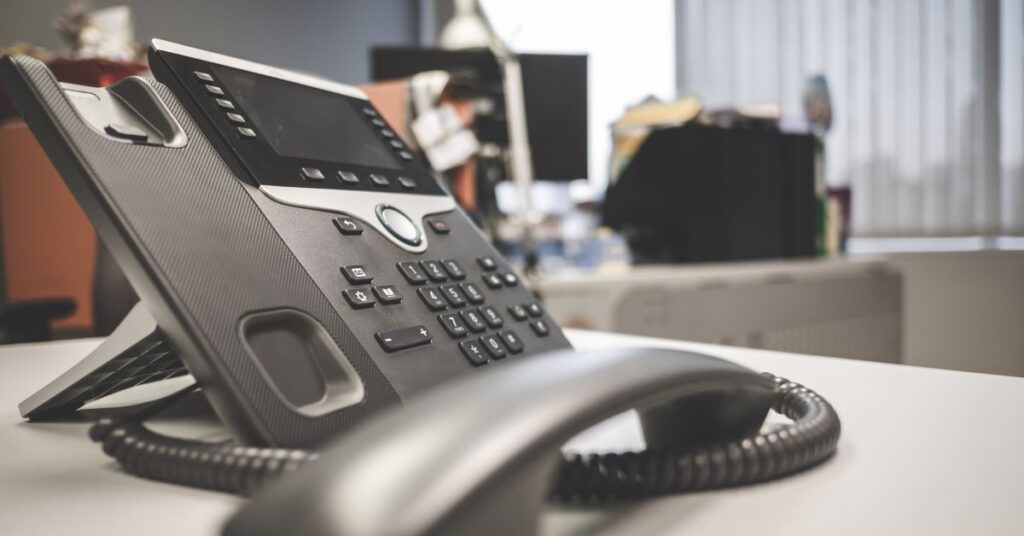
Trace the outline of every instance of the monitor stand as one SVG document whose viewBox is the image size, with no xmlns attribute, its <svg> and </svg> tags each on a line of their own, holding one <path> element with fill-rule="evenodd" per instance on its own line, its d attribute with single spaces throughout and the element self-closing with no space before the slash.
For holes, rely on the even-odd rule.
<svg viewBox="0 0 1024 536">
<path fill-rule="evenodd" d="M 151 315 L 141 302 L 136 304 L 118 326 L 98 347 L 67 371 L 19 404 L 19 410 L 22 416 L 34 421 L 49 420 L 62 420 L 77 417 L 77 410 L 89 402 L 134 386 L 189 374 L 183 363 L 165 338 Z"/>
</svg>

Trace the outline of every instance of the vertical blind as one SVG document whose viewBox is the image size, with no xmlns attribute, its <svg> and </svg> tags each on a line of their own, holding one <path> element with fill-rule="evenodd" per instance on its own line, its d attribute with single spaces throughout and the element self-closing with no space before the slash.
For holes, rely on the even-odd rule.
<svg viewBox="0 0 1024 536">
<path fill-rule="evenodd" d="M 677 81 L 681 92 L 700 96 L 709 107 L 776 102 L 786 116 L 802 116 L 801 94 L 808 76 L 825 74 L 834 102 L 833 126 L 826 139 L 826 179 L 830 185 L 849 185 L 853 192 L 852 230 L 859 236 L 1021 235 L 1024 227 L 1024 0 L 677 0 Z"/>
</svg>

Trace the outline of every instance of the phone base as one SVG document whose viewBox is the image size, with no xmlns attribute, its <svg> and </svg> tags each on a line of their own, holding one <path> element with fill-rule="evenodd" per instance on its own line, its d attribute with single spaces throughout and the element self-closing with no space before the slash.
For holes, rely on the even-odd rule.
<svg viewBox="0 0 1024 536">
<path fill-rule="evenodd" d="M 167 342 L 156 322 L 141 302 L 134 306 L 114 331 L 94 350 L 70 369 L 19 404 L 19 410 L 22 416 L 31 420 L 60 420 L 75 416 L 78 409 L 88 402 L 137 385 L 185 375 L 189 373 L 177 354 Z"/>
</svg>

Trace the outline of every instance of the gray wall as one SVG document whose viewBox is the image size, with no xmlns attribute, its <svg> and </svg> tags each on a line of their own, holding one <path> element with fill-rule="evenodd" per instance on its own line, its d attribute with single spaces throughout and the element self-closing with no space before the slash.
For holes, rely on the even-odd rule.
<svg viewBox="0 0 1024 536">
<path fill-rule="evenodd" d="M 361 83 L 369 80 L 369 48 L 377 44 L 415 44 L 419 42 L 419 2 L 415 0 L 307 0 L 295 1 L 273 0 L 92 0 L 93 6 L 129 5 L 133 11 L 136 39 L 141 42 L 158 37 L 282 67 L 318 73 L 344 82 Z M 15 41 L 24 41 L 54 49 L 62 46 L 52 26 L 52 18 L 69 0 L 4 0 L 0 9 L 0 45 L 8 45 Z"/>
</svg>

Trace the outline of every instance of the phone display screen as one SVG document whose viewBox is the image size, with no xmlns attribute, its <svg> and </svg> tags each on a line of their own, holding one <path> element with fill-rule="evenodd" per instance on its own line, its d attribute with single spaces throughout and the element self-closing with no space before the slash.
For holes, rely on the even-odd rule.
<svg viewBox="0 0 1024 536">
<path fill-rule="evenodd" d="M 214 67 L 219 79 L 235 99 L 250 121 L 279 156 L 392 169 L 401 168 L 395 157 L 346 96 L 290 82 L 218 65 Z"/>
</svg>

